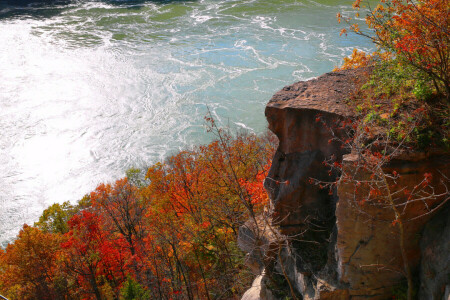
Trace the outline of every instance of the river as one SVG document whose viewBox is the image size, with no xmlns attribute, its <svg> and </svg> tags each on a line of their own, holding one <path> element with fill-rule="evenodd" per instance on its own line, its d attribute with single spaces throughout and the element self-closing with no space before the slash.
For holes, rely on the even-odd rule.
<svg viewBox="0 0 450 300">
<path fill-rule="evenodd" d="M 258 133 L 265 130 L 264 106 L 274 92 L 295 81 L 308 79 L 329 71 L 356 47 L 363 49 L 371 48 L 369 41 L 357 36 L 339 37 L 340 26 L 334 17 L 338 11 L 350 11 L 352 1 L 324 0 L 238 0 L 160 1 L 79 1 L 61 3 L 14 6 L 0 0 L 0 241 L 3 248 L 17 234 L 23 223 L 33 224 L 45 208 L 52 203 L 67 201 L 75 202 L 101 182 L 111 181 L 121 177 L 130 166 L 141 168 L 158 161 L 177 150 L 210 140 L 203 126 L 203 119 L 209 108 L 218 121 Z"/>
</svg>

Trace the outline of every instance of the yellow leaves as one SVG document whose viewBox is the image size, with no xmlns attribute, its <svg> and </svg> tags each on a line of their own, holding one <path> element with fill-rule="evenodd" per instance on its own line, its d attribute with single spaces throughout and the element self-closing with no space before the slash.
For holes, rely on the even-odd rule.
<svg viewBox="0 0 450 300">
<path fill-rule="evenodd" d="M 339 70 L 343 70 L 356 68 L 360 67 L 365 66 L 367 65 L 371 57 L 364 52 L 359 50 L 355 48 L 352 53 L 350 57 L 345 57 L 343 66 L 340 68 L 335 68 L 335 71 Z"/>
<path fill-rule="evenodd" d="M 336 16 L 338 23 L 341 23 L 342 16 L 341 13 L 337 13 Z"/>
<path fill-rule="evenodd" d="M 385 11 L 385 7 L 383 5 L 379 4 L 378 4 L 374 10 L 373 12 L 375 13 L 378 12 L 383 12 Z"/>
<path fill-rule="evenodd" d="M 211 251 L 213 251 L 217 248 L 216 247 L 210 244 L 206 246 L 206 250 L 207 249 Z"/>
<path fill-rule="evenodd" d="M 347 34 L 347 29 L 343 28 L 342 30 L 341 28 L 340 35 L 341 37 L 343 34 Z"/>
<path fill-rule="evenodd" d="M 371 54 L 368 54 L 355 48 L 350 56 L 344 58 L 344 64 L 340 68 L 336 67 L 333 71 L 337 71 L 342 70 L 351 69 L 368 66 L 375 60 L 379 60 L 386 61 L 392 59 L 393 54 L 389 52 L 385 52 L 379 53 L 381 52 L 376 51 Z"/>
<path fill-rule="evenodd" d="M 181 248 L 183 252 L 190 252 L 192 249 L 192 244 L 190 242 L 186 241 L 181 241 L 179 242 L 180 250 Z"/>
<path fill-rule="evenodd" d="M 360 28 L 358 24 L 352 24 L 350 28 L 351 28 L 351 30 L 357 33 L 360 32 Z"/>
</svg>

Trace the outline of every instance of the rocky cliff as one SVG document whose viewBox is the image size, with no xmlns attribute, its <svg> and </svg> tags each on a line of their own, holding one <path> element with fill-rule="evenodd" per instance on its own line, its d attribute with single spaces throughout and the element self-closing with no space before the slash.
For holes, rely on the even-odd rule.
<svg viewBox="0 0 450 300">
<path fill-rule="evenodd" d="M 324 190 L 310 183 L 311 179 L 326 181 L 336 177 L 322 162 L 331 157 L 350 169 L 355 158 L 336 142 L 330 129 L 344 120 L 352 117 L 353 113 L 346 100 L 365 81 L 370 70 L 361 69 L 329 73 L 312 80 L 287 86 L 273 96 L 265 109 L 270 130 L 276 134 L 279 140 L 279 147 L 274 157 L 265 185 L 271 201 L 271 210 L 255 224 L 250 221 L 240 229 L 239 244 L 248 254 L 248 261 L 256 273 L 260 272 L 252 288 L 244 295 L 243 299 L 280 299 L 293 293 L 300 299 L 391 299 L 393 295 L 400 295 L 405 284 L 397 228 L 390 223 L 393 219 L 391 210 L 376 206 L 362 210 L 354 204 L 351 184 L 341 183 L 332 190 Z M 450 279 L 448 250 L 450 240 L 448 214 L 427 213 L 430 208 L 447 209 L 443 201 L 448 197 L 448 193 L 443 197 L 437 197 L 426 203 L 413 203 L 402 210 L 406 220 L 413 220 L 405 224 L 405 248 L 409 263 L 417 279 L 420 299 L 441 299 L 449 291 Z M 425 172 L 432 174 L 432 185 L 445 194 L 445 186 L 440 187 L 442 178 L 449 177 L 450 161 L 448 153 L 409 153 L 385 166 L 385 170 L 396 170 L 400 175 L 399 186 L 413 188 L 422 180 Z M 445 231 L 438 228 L 445 225 Z"/>
</svg>

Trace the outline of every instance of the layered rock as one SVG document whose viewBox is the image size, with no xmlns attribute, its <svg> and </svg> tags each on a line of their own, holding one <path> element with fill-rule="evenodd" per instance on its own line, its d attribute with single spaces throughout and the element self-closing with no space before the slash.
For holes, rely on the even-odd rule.
<svg viewBox="0 0 450 300">
<path fill-rule="evenodd" d="M 391 297 L 395 287 L 402 284 L 404 278 L 402 261 L 399 249 L 399 237 L 397 228 L 391 224 L 393 219 L 392 210 L 377 208 L 362 208 L 353 206 L 352 187 L 347 184 L 340 184 L 337 189 L 331 191 L 321 189 L 310 183 L 311 179 L 327 181 L 336 179 L 337 174 L 329 173 L 322 161 L 331 157 L 338 161 L 343 161 L 344 167 L 351 167 L 354 157 L 345 152 L 339 143 L 333 140 L 333 135 L 345 134 L 334 129 L 344 120 L 352 117 L 352 111 L 345 102 L 365 80 L 370 70 L 361 69 L 330 73 L 306 82 L 299 82 L 284 88 L 273 96 L 266 108 L 266 115 L 270 129 L 279 137 L 279 146 L 264 185 L 270 196 L 273 213 L 271 224 L 279 230 L 280 236 L 289 236 L 289 245 L 278 252 L 277 263 L 265 272 L 284 273 L 296 290 L 305 299 L 386 299 Z M 447 154 L 422 154 L 407 155 L 385 167 L 387 172 L 394 169 L 401 175 L 399 185 L 412 187 L 422 180 L 425 172 L 433 173 L 432 185 L 438 186 L 443 173 L 449 175 L 450 162 Z M 433 215 L 424 210 L 424 205 L 410 204 L 405 211 L 405 217 L 409 219 L 423 216 L 405 225 L 407 255 L 413 270 L 418 268 L 420 260 L 419 242 L 424 225 Z M 246 244 L 246 249 L 255 248 L 251 243 L 251 226 L 247 223 L 240 236 L 241 244 Z M 272 237 L 264 240 L 262 248 L 260 239 L 256 239 L 264 257 L 274 254 L 264 252 L 276 243 Z M 251 260 L 261 270 L 266 267 L 260 258 Z M 440 198 L 427 203 L 432 208 L 440 203 Z M 259 282 L 264 284 L 264 278 L 271 274 L 266 274 Z"/>
</svg>

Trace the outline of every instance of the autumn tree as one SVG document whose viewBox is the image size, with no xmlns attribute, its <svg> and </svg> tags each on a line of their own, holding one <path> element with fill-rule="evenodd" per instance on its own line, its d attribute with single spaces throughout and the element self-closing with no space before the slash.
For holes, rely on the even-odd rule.
<svg viewBox="0 0 450 300">
<path fill-rule="evenodd" d="M 449 50 L 450 10 L 447 0 L 409 0 L 405 1 L 395 0 L 382 0 L 373 10 L 368 2 L 357 0 L 353 3 L 353 8 L 357 10 L 356 16 L 359 17 L 359 9 L 368 10 L 366 21 L 371 31 L 365 31 L 350 17 L 338 13 L 338 21 L 344 20 L 349 24 L 352 31 L 369 38 L 379 47 L 380 53 L 385 52 L 392 53 L 403 64 L 412 66 L 420 73 L 426 74 L 433 83 L 437 92 L 443 94 L 449 102 L 450 92 L 450 54 Z M 351 62 L 355 63 L 367 61 L 368 56 L 354 53 Z M 346 32 L 345 28 L 342 33 Z"/>
<path fill-rule="evenodd" d="M 69 230 L 66 234 L 66 240 L 61 246 L 63 250 L 60 259 L 65 274 L 74 281 L 71 287 L 79 298 L 84 297 L 99 299 L 103 299 L 107 294 L 114 298 L 118 297 L 122 283 L 126 280 L 125 255 L 117 245 L 121 239 L 114 240 L 107 231 L 102 230 L 101 225 L 102 217 L 93 211 L 83 210 L 69 221 Z M 126 241 L 122 241 L 123 247 Z"/>
<path fill-rule="evenodd" d="M 36 228 L 26 225 L 24 225 L 17 238 L 13 243 L 9 244 L 5 250 L 0 254 L 0 286 L 8 298 L 15 299 L 65 299 L 64 296 L 67 292 L 65 288 L 67 284 L 64 278 L 57 275 L 57 258 L 61 250 L 60 245 L 64 238 L 59 234 L 46 233 Z"/>
<path fill-rule="evenodd" d="M 74 207 L 67 201 L 61 204 L 56 203 L 45 209 L 38 222 L 37 221 L 34 225 L 39 228 L 45 232 L 55 233 L 59 233 L 63 234 L 68 232 L 68 226 L 67 222 L 73 216 Z"/>
<path fill-rule="evenodd" d="M 138 246 L 144 235 L 144 227 L 143 220 L 145 209 L 145 205 L 137 187 L 129 183 L 127 177 L 116 181 L 114 185 L 108 184 L 102 184 L 97 187 L 95 191 L 90 194 L 93 207 L 99 209 L 104 218 L 106 228 L 114 233 L 120 234 L 127 242 L 131 256 L 136 255 Z"/>
<path fill-rule="evenodd" d="M 68 230 L 68 222 L 72 217 L 74 215 L 81 210 L 87 208 L 91 206 L 91 200 L 89 195 L 85 195 L 82 199 L 78 201 L 76 205 L 73 205 L 66 201 L 61 204 L 57 203 L 53 204 L 43 211 L 42 215 L 39 217 L 39 221 L 33 225 L 45 232 L 52 233 L 58 233 L 65 234 Z"/>
</svg>

